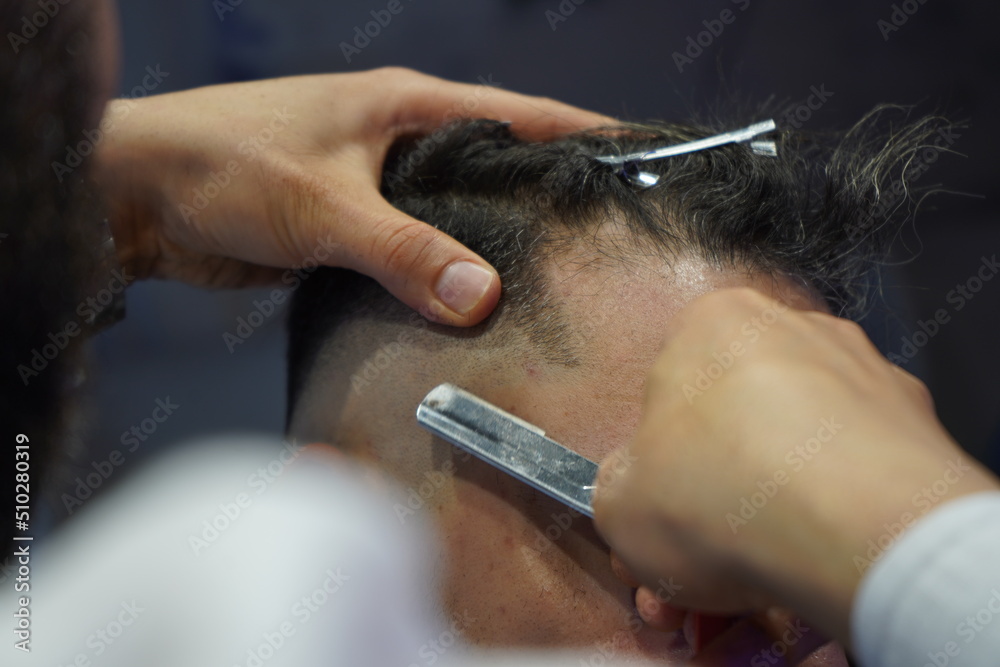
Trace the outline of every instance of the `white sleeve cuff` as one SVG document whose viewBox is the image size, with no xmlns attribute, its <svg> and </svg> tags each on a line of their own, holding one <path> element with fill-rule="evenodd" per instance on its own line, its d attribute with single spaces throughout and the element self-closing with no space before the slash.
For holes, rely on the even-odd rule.
<svg viewBox="0 0 1000 667">
<path fill-rule="evenodd" d="M 947 502 L 932 511 L 897 539 L 887 528 L 885 546 L 876 543 L 869 558 L 875 561 L 863 577 L 853 604 L 851 630 L 857 658 L 867 667 L 977 667 L 1000 664 L 1000 492 L 984 492 Z"/>
</svg>

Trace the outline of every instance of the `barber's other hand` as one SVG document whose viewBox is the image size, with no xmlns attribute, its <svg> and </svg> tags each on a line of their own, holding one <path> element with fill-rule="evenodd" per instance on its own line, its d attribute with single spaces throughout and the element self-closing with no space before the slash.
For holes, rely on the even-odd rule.
<svg viewBox="0 0 1000 667">
<path fill-rule="evenodd" d="M 486 117 L 512 121 L 514 132 L 539 140 L 613 120 L 547 99 L 515 94 L 487 86 L 459 84 L 395 67 L 365 72 L 298 77 L 204 88 L 136 100 L 119 100 L 109 103 L 102 128 L 106 136 L 98 147 L 97 178 L 110 200 L 112 225 L 124 267 L 138 277 L 172 278 L 205 287 L 233 287 L 277 281 L 284 270 L 317 263 L 350 268 L 373 277 L 401 300 L 433 320 L 456 325 L 473 325 L 491 312 L 500 294 L 499 279 L 490 265 L 456 241 L 390 206 L 378 193 L 386 150 L 399 136 L 425 134 L 455 118 Z"/>
<path fill-rule="evenodd" d="M 671 322 L 662 353 L 647 380 L 643 419 L 628 452 L 632 465 L 617 472 L 610 463 L 602 467 L 594 502 L 596 526 L 637 578 L 653 588 L 659 578 L 671 577 L 680 586 L 669 604 L 718 613 L 738 613 L 779 604 L 796 610 L 825 633 L 849 645 L 849 610 L 873 539 L 877 543 L 887 527 L 912 522 L 930 509 L 914 501 L 920 491 L 943 479 L 949 484 L 943 502 L 969 493 L 1000 488 L 994 477 L 957 447 L 935 416 L 928 392 L 920 382 L 883 358 L 856 324 L 821 313 L 793 310 L 755 291 L 743 289 L 714 292 L 694 300 Z M 732 353 L 734 342 L 742 346 L 740 355 Z M 712 381 L 698 383 L 699 371 Z"/>
</svg>

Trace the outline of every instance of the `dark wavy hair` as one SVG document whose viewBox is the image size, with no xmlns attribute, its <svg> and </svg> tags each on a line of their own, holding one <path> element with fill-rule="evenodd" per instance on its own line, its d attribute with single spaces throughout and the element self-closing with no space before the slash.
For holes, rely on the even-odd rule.
<svg viewBox="0 0 1000 667">
<path fill-rule="evenodd" d="M 66 339 L 67 346 L 46 363 L 45 370 L 25 379 L 18 367 L 30 367 L 33 350 L 40 350 L 77 317 L 75 311 L 95 270 L 99 233 L 86 185 L 86 164 L 60 181 L 51 165 L 65 160 L 67 146 L 79 142 L 94 108 L 94 74 L 86 43 L 93 3 L 58 4 L 54 17 L 43 13 L 37 0 L 16 0 L 0 3 L 0 32 L 4 37 L 0 53 L 0 293 L 3 338 L 0 350 L 0 422 L 4 429 L 0 514 L 5 518 L 0 524 L 0 558 L 13 548 L 15 489 L 15 435 L 22 434 L 29 438 L 30 496 L 36 501 L 63 435 L 66 419 L 67 387 L 72 381 L 82 334 Z"/>
<path fill-rule="evenodd" d="M 744 118 L 737 123 L 662 123 L 622 125 L 570 135 L 550 143 L 529 143 L 514 136 L 506 124 L 483 120 L 459 123 L 432 137 L 398 146 L 383 172 L 383 193 L 397 208 L 454 236 L 496 267 L 504 284 L 500 307 L 485 323 L 462 335 L 475 339 L 478 331 L 503 329 L 521 331 L 550 361 L 573 363 L 565 334 L 572 327 L 548 295 L 539 264 L 567 241 L 595 238 L 596 227 L 614 219 L 634 241 L 625 247 L 599 249 L 627 262 L 629 252 L 661 253 L 666 261 L 679 252 L 693 252 L 719 267 L 786 275 L 821 294 L 835 314 L 855 318 L 865 311 L 877 268 L 906 217 L 902 199 L 886 207 L 886 194 L 898 193 L 914 160 L 945 124 L 937 117 L 909 120 L 910 111 L 896 107 L 877 108 L 845 133 L 818 135 L 779 130 L 771 134 L 777 144 L 777 158 L 755 155 L 745 144 L 730 145 L 646 163 L 642 168 L 660 176 L 657 186 L 640 189 L 619 176 L 616 169 L 595 160 L 594 156 L 630 153 L 698 139 L 746 125 L 755 118 Z M 320 269 L 297 290 L 289 315 L 289 415 L 323 346 L 342 324 L 364 317 L 374 321 L 405 318 L 408 311 L 372 280 L 346 269 Z M 439 327 L 441 335 L 459 335 Z"/>
</svg>

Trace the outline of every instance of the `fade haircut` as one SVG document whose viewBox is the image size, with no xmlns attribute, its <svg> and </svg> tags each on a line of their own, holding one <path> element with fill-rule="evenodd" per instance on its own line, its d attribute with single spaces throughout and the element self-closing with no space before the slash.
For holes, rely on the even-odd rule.
<svg viewBox="0 0 1000 667">
<path fill-rule="evenodd" d="M 881 106 L 844 134 L 819 136 L 787 131 L 774 133 L 779 155 L 773 158 L 753 154 L 746 145 L 730 145 L 645 163 L 642 168 L 661 177 L 657 186 L 643 189 L 632 185 L 593 157 L 636 152 L 703 138 L 747 124 L 683 123 L 629 124 L 569 135 L 550 143 L 530 143 L 515 137 L 506 124 L 483 120 L 460 123 L 423 140 L 404 144 L 386 161 L 382 192 L 393 206 L 455 237 L 498 269 L 504 288 L 499 306 L 485 322 L 469 331 L 431 325 L 426 329 L 449 339 L 460 337 L 497 346 L 519 333 L 548 361 L 574 365 L 576 356 L 566 343 L 572 323 L 562 317 L 545 284 L 543 263 L 566 244 L 583 240 L 618 261 L 629 261 L 630 254 L 658 252 L 666 262 L 680 253 L 693 253 L 719 268 L 785 275 L 822 296 L 834 314 L 855 318 L 865 311 L 878 264 L 882 261 L 909 208 L 899 202 L 887 207 L 887 197 L 906 182 L 907 166 L 943 124 L 937 117 L 908 122 L 906 109 Z M 290 320 L 288 418 L 325 346 L 345 324 L 362 322 L 371 326 L 404 321 L 413 314 L 371 279 L 349 270 L 322 268 L 302 283 L 292 301 Z M 625 232 L 626 242 L 612 245 L 598 241 L 597 229 L 612 221 Z"/>
</svg>

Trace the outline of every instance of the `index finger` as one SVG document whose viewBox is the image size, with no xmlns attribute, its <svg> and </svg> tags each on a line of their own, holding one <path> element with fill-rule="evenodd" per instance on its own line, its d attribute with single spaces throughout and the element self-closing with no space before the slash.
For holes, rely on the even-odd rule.
<svg viewBox="0 0 1000 667">
<path fill-rule="evenodd" d="M 492 81 L 492 76 L 481 78 L 481 84 L 456 83 L 434 77 L 412 74 L 401 92 L 407 98 L 397 124 L 406 132 L 428 132 L 452 120 L 467 118 L 489 118 L 502 121 L 510 121 L 515 132 L 526 139 L 539 141 L 593 127 L 619 124 L 614 118 L 575 107 L 549 98 L 533 96 L 502 90 L 500 82 Z"/>
</svg>

